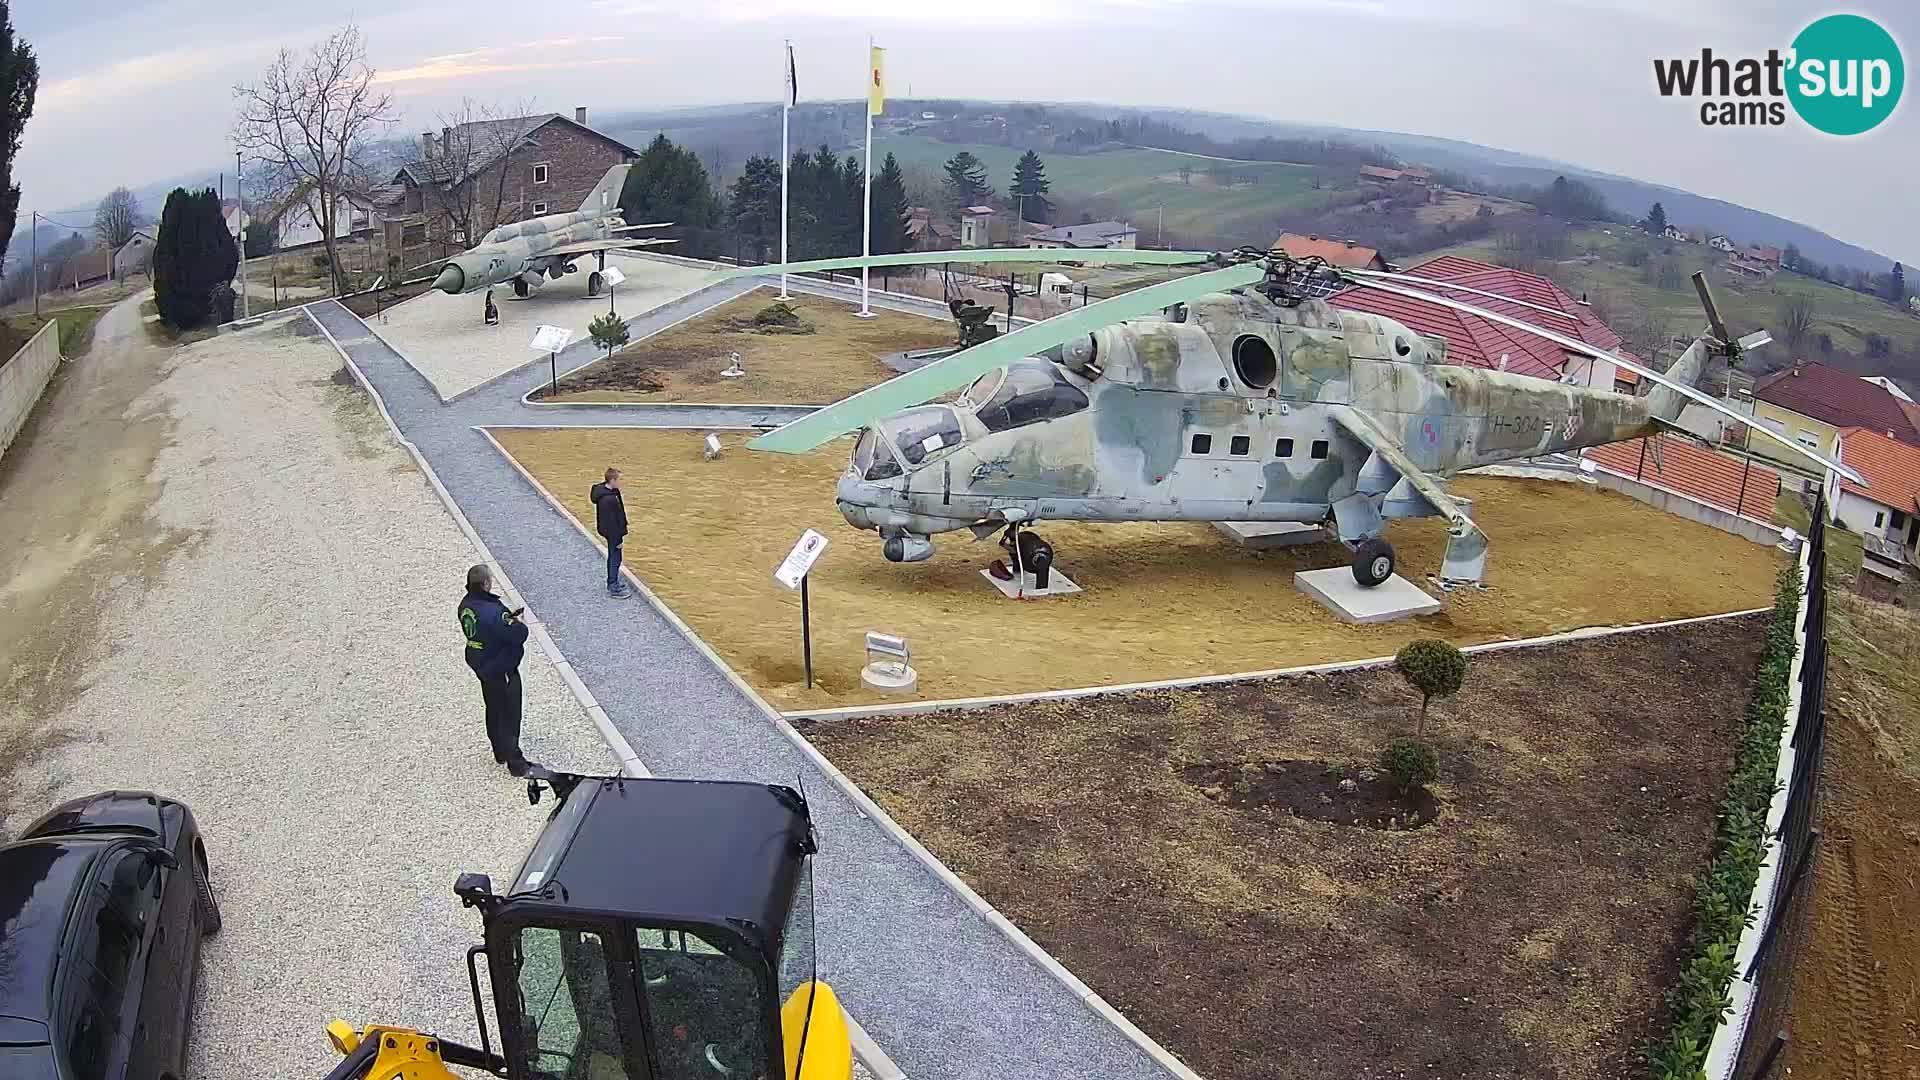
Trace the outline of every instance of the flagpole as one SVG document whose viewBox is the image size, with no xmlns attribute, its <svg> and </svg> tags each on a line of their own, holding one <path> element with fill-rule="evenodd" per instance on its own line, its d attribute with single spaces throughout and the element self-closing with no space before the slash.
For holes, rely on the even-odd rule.
<svg viewBox="0 0 1920 1080">
<path fill-rule="evenodd" d="M 790 40 L 786 42 L 787 90 L 783 104 L 782 120 L 780 261 L 784 266 L 788 261 L 788 174 L 790 157 L 789 142 L 789 121 L 791 106 L 797 94 L 791 44 Z M 780 279 L 779 300 L 790 300 L 787 288 L 787 275 L 783 273 Z"/>
<path fill-rule="evenodd" d="M 866 117 L 865 179 L 863 208 L 863 260 L 871 260 L 871 202 L 873 115 L 872 100 L 873 86 L 868 86 L 869 99 Z M 861 309 L 857 317 L 872 318 L 869 302 L 869 283 L 870 267 L 863 263 L 861 278 Z M 872 65 L 874 44 L 870 36 L 869 45 L 869 82 L 874 76 Z"/>
</svg>

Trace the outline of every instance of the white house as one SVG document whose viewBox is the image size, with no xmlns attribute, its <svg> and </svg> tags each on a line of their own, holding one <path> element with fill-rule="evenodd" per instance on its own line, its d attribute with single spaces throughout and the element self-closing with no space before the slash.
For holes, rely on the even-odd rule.
<svg viewBox="0 0 1920 1080">
<path fill-rule="evenodd" d="M 990 227 L 995 211 L 989 206 L 969 206 L 962 211 L 959 243 L 962 248 L 985 248 L 991 246 Z"/>
<path fill-rule="evenodd" d="M 1848 427 L 1839 432 L 1838 459 L 1857 470 L 1869 483 L 1865 488 L 1829 473 L 1828 498 L 1835 519 L 1864 538 L 1863 570 L 1898 583 L 1920 562 L 1920 473 L 1920 448 L 1865 427 Z"/>
<path fill-rule="evenodd" d="M 1724 253 L 1731 253 L 1737 249 L 1732 241 L 1725 235 L 1714 235 L 1708 241 L 1708 246 Z"/>
<path fill-rule="evenodd" d="M 1113 221 L 1103 221 L 1079 225 L 1062 226 L 1035 233 L 1026 238 L 1024 245 L 1029 248 L 1117 248 L 1132 249 L 1136 248 L 1137 230 L 1123 222 Z"/>
<path fill-rule="evenodd" d="M 276 209 L 277 243 L 279 250 L 289 250 L 320 243 L 324 240 L 324 231 L 319 219 L 318 205 L 309 192 L 300 192 Z M 336 198 L 334 238 L 344 239 L 373 227 L 371 206 L 354 197 L 339 194 Z"/>
<path fill-rule="evenodd" d="M 117 280 L 126 281 L 132 274 L 146 272 L 150 270 L 154 237 L 150 229 L 141 229 L 135 231 L 127 242 L 115 251 L 112 260 L 112 275 Z"/>
<path fill-rule="evenodd" d="M 1662 231 L 1662 236 L 1668 239 L 1683 242 L 1690 242 L 1690 239 L 1685 232 L 1676 225 L 1670 224 Z"/>
</svg>

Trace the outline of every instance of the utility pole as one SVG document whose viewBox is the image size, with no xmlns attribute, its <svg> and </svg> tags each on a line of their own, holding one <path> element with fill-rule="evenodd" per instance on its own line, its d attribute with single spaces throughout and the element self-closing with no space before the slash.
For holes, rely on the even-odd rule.
<svg viewBox="0 0 1920 1080">
<path fill-rule="evenodd" d="M 37 228 L 38 214 L 36 210 L 31 212 L 30 221 L 31 257 L 31 264 L 30 268 L 33 280 L 34 313 L 37 319 L 40 313 L 39 302 L 37 248 Z"/>
<path fill-rule="evenodd" d="M 245 249 L 245 238 L 246 220 L 241 165 L 241 151 L 236 150 L 236 196 L 238 200 L 237 227 L 239 248 L 241 315 L 243 319 L 250 317 L 250 305 L 248 297 L 247 260 Z"/>
<path fill-rule="evenodd" d="M 1163 236 L 1164 214 L 1164 206 L 1157 207 L 1156 241 L 1155 248 L 1164 248 Z"/>
</svg>

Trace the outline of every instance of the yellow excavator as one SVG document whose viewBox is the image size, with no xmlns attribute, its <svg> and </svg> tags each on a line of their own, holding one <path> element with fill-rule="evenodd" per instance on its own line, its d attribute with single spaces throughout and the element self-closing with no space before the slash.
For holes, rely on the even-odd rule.
<svg viewBox="0 0 1920 1080">
<path fill-rule="evenodd" d="M 474 1048 L 413 1029 L 332 1021 L 326 1031 L 343 1058 L 327 1080 L 460 1080 L 452 1066 L 514 1080 L 849 1080 L 853 1058 L 847 1021 L 831 987 L 816 978 L 810 857 L 817 849 L 806 800 L 791 787 L 744 782 L 585 776 L 534 766 L 527 773 L 530 802 L 550 791 L 557 803 L 508 890 L 500 895 L 485 874 L 460 874 L 454 893 L 481 913 L 485 939 L 466 953 L 481 1046 Z M 489 1036 L 478 965 L 484 957 L 500 1034 L 497 1051 Z"/>
</svg>

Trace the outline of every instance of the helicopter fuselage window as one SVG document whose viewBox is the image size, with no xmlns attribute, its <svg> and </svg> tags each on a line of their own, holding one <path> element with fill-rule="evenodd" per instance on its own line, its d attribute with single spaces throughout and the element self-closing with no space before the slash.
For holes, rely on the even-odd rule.
<svg viewBox="0 0 1920 1080">
<path fill-rule="evenodd" d="M 1329 443 L 1325 440 L 1316 440 L 1312 442 L 1311 451 L 1311 457 L 1316 460 L 1324 459 L 1328 456 L 1329 448 Z"/>
<path fill-rule="evenodd" d="M 1052 364 L 1041 361 L 1018 363 L 1010 366 L 989 399 L 978 406 L 976 416 L 991 433 L 1070 415 L 1088 407 L 1088 400 L 1085 394 L 1059 374 Z M 983 383 L 995 373 L 990 373 L 975 383 L 975 388 L 985 390 Z"/>
<path fill-rule="evenodd" d="M 1293 454 L 1294 444 L 1294 440 L 1290 438 L 1281 438 L 1277 440 L 1275 455 L 1281 458 L 1290 458 Z"/>
<path fill-rule="evenodd" d="M 1247 456 L 1250 451 L 1250 437 L 1245 435 L 1233 435 L 1230 440 L 1229 454 L 1233 456 Z"/>
<path fill-rule="evenodd" d="M 1191 445 L 1191 453 L 1198 455 L 1203 455 L 1211 453 L 1212 437 L 1210 433 L 1197 433 L 1192 436 Z"/>
</svg>

